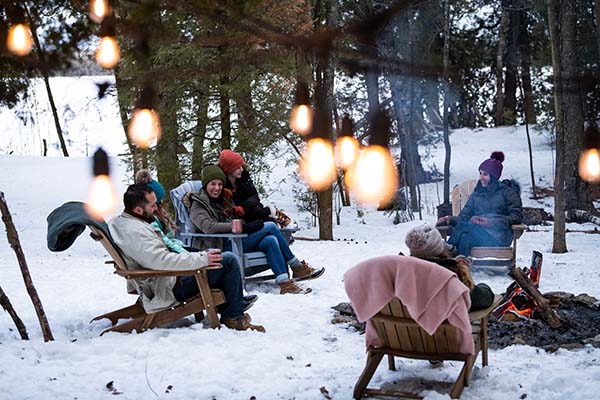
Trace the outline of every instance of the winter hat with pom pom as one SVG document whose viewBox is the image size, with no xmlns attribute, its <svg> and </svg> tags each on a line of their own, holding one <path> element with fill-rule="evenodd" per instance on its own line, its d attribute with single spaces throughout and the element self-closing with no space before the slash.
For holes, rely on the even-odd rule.
<svg viewBox="0 0 600 400">
<path fill-rule="evenodd" d="M 425 224 L 425 225 L 414 227 L 408 232 L 405 239 L 405 243 L 410 250 L 411 256 L 418 257 L 439 257 L 447 248 L 446 244 L 445 244 L 439 231 L 430 225 Z"/>
<path fill-rule="evenodd" d="M 488 173 L 497 180 L 499 180 L 501 176 L 503 168 L 503 162 L 505 158 L 503 151 L 495 151 L 491 154 L 490 158 L 482 162 L 479 167 L 479 171 L 484 171 Z"/>
<path fill-rule="evenodd" d="M 135 182 L 138 184 L 146 184 L 149 188 L 153 190 L 157 198 L 157 203 L 161 202 L 165 195 L 165 190 L 163 186 L 157 181 L 152 178 L 150 171 L 146 169 L 142 169 L 136 173 Z"/>
</svg>

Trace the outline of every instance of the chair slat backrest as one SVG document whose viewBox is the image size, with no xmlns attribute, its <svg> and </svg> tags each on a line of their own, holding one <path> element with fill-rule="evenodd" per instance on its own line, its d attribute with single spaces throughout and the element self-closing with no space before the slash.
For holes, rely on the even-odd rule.
<svg viewBox="0 0 600 400">
<path fill-rule="evenodd" d="M 89 227 L 92 233 L 91 235 L 93 239 L 100 242 L 107 251 L 112 258 L 114 262 L 115 269 L 125 271 L 127 270 L 127 266 L 119 251 L 100 229 L 90 225 Z"/>
<path fill-rule="evenodd" d="M 383 346 L 403 352 L 429 354 L 436 354 L 459 353 L 459 348 L 458 337 L 456 328 L 446 323 L 441 324 L 433 335 L 430 335 L 424 330 L 413 320 L 408 311 L 398 298 L 394 298 L 387 304 L 373 320 L 378 334 Z"/>
<path fill-rule="evenodd" d="M 469 197 L 473 192 L 477 184 L 477 180 L 473 179 L 464 182 L 454 187 L 451 193 L 452 215 L 457 217 L 466 203 Z"/>
</svg>

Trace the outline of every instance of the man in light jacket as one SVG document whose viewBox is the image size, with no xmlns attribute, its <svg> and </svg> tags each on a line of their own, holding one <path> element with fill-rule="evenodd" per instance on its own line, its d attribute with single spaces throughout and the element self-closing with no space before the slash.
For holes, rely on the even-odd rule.
<svg viewBox="0 0 600 400">
<path fill-rule="evenodd" d="M 111 220 L 108 224 L 110 233 L 115 243 L 121 250 L 128 269 L 133 270 L 147 269 L 168 270 L 181 270 L 221 263 L 223 268 L 207 271 L 209 286 L 221 289 L 225 295 L 226 303 L 218 307 L 222 323 L 229 328 L 239 330 L 250 330 L 264 331 L 263 326 L 251 324 L 249 315 L 244 313 L 242 283 L 237 260 L 231 253 L 221 255 L 220 250 L 214 250 L 186 253 L 172 253 L 162 240 L 160 232 L 150 224 L 157 208 L 155 194 L 146 184 L 135 184 L 129 186 L 123 198 L 125 209 L 123 213 Z M 200 292 L 195 279 L 192 275 L 182 277 L 154 277 L 134 280 L 146 312 L 156 312 L 173 306 Z"/>
</svg>

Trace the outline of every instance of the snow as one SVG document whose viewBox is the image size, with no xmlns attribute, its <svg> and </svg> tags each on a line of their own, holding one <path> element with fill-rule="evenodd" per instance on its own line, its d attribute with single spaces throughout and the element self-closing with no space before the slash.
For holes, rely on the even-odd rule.
<svg viewBox="0 0 600 400">
<path fill-rule="evenodd" d="M 332 306 L 348 301 L 341 282 L 344 272 L 360 261 L 375 256 L 408 252 L 403 239 L 408 230 L 422 221 L 392 225 L 393 218 L 375 210 L 353 206 L 342 209 L 340 226 L 334 226 L 334 242 L 297 240 L 291 248 L 298 257 L 328 269 L 323 277 L 310 283 L 313 294 L 280 296 L 274 283 L 248 284 L 248 290 L 261 298 L 250 311 L 254 322 L 265 325 L 267 333 L 212 330 L 203 324 L 157 329 L 140 334 L 98 334 L 110 325 L 108 321 L 88 322 L 95 316 L 131 304 L 135 299 L 126 293 L 123 280 L 113 274 L 106 251 L 84 232 L 69 250 L 55 254 L 46 249 L 46 216 L 56 207 L 70 200 L 85 200 L 91 179 L 91 164 L 80 145 L 71 158 L 0 155 L 0 190 L 4 192 L 36 287 L 56 341 L 44 343 L 36 315 L 26 291 L 16 258 L 4 235 L 0 236 L 1 286 L 28 329 L 31 340 L 22 342 L 8 313 L 0 313 L 0 399 L 103 398 L 118 394 L 119 398 L 218 399 L 323 399 L 322 387 L 335 399 L 351 399 L 353 387 L 366 361 L 364 337 L 342 324 L 332 325 Z M 548 353 L 533 347 L 516 345 L 500 350 L 489 350 L 490 365 L 482 370 L 480 357 L 470 386 L 464 390 L 463 399 L 520 399 L 595 399 L 600 386 L 600 350 L 592 347 Z M 517 265 L 527 266 L 533 249 L 544 254 L 541 291 L 561 290 L 600 297 L 600 274 L 593 261 L 598 255 L 598 237 L 581 231 L 594 229 L 592 224 L 567 224 L 573 232 L 567 234 L 568 254 L 551 254 L 552 226 L 536 226 L 519 240 Z M 502 149 L 506 155 L 503 177 L 517 179 L 523 186 L 523 203 L 553 211 L 551 198 L 540 202 L 530 199 L 529 155 L 524 127 L 473 130 L 463 129 L 452 132 L 452 184 L 477 177 L 477 167 L 493 150 Z M 460 363 L 448 361 L 442 369 L 431 369 L 426 361 L 396 359 L 397 371 L 389 371 L 383 361 L 371 384 L 395 389 L 394 381 L 418 385 L 421 379 L 452 381 L 460 369 Z M 295 210 L 291 196 L 291 167 L 284 167 L 283 157 L 278 157 L 270 179 L 269 198 L 300 222 L 300 236 L 317 238 L 317 229 L 305 226 L 306 216 Z M 545 136 L 532 132 L 532 143 L 537 184 L 552 182 L 553 160 L 550 146 Z M 431 224 L 443 189 L 440 183 L 421 186 L 425 209 L 423 221 Z M 475 272 L 474 280 L 486 282 L 499 293 L 510 283 L 505 275 Z M 121 194 L 128 181 L 125 166 L 113 157 L 114 180 Z M 427 399 L 445 399 L 447 386 L 436 385 L 423 393 Z M 430 149 L 432 156 L 426 163 L 443 167 L 444 152 L 442 147 Z M 109 153 L 114 156 L 120 152 L 118 141 Z M 115 138 L 123 133 L 110 131 Z M 0 120 L 8 111 L 1 110 Z"/>
</svg>

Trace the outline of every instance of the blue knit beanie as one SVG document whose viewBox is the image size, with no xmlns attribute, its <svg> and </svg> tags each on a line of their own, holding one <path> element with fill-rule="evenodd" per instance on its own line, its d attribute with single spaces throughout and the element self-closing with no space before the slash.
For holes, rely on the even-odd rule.
<svg viewBox="0 0 600 400">
<path fill-rule="evenodd" d="M 157 181 L 153 179 L 149 182 L 145 183 L 155 194 L 157 198 L 157 203 L 160 203 L 165 196 L 165 190 L 163 186 Z"/>
</svg>

